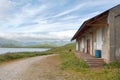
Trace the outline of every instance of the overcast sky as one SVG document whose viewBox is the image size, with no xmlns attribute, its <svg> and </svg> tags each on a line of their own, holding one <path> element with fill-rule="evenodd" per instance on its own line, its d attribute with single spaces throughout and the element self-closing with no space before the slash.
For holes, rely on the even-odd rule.
<svg viewBox="0 0 120 80">
<path fill-rule="evenodd" d="M 70 39 L 74 34 L 83 22 L 84 21 L 87 19 L 92 17 L 118 4 L 120 4 L 120 0 L 0 0 L 0 37 L 12 38 L 23 37 L 39 38 L 50 39 Z"/>
</svg>

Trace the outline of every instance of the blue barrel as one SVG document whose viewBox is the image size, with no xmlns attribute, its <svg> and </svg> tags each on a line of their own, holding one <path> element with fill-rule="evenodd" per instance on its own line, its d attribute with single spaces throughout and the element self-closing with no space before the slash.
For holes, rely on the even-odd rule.
<svg viewBox="0 0 120 80">
<path fill-rule="evenodd" d="M 101 50 L 96 50 L 95 53 L 96 58 L 101 58 Z"/>
</svg>

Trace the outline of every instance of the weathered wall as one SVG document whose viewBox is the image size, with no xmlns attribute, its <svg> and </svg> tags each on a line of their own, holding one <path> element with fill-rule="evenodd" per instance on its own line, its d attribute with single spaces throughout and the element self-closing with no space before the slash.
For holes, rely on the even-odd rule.
<svg viewBox="0 0 120 80">
<path fill-rule="evenodd" d="M 76 39 L 76 51 L 80 51 L 80 45 L 81 47 L 80 43 L 81 45 L 80 41 L 81 43 L 80 39 Z"/>
<path fill-rule="evenodd" d="M 93 56 L 95 56 L 95 50 L 97 49 L 96 40 L 96 30 L 94 30 L 93 35 Z"/>
<path fill-rule="evenodd" d="M 97 49 L 96 47 L 97 50 L 102 50 L 102 46 L 103 42 L 102 37 L 103 39 L 102 34 L 102 28 L 104 27 L 99 27 L 101 28 L 97 29 L 96 36 L 96 43 L 97 47 L 96 45 Z"/>
<path fill-rule="evenodd" d="M 92 51 L 93 46 L 92 37 L 92 33 L 91 35 L 90 33 L 86 35 L 86 48 L 85 46 L 86 50 L 86 54 L 87 52 L 87 40 L 90 40 L 90 55 L 93 55 L 93 49 Z"/>
<path fill-rule="evenodd" d="M 113 61 L 120 61 L 120 5 L 119 5 L 116 7 L 112 8 L 109 12 L 108 21 L 110 29 L 110 60 Z"/>
<path fill-rule="evenodd" d="M 78 40 L 76 38 L 76 51 L 78 51 Z"/>
<path fill-rule="evenodd" d="M 100 26 L 102 27 L 98 27 L 93 33 L 93 54 L 95 57 L 95 50 L 101 50 L 101 57 L 104 58 L 105 62 L 109 62 L 109 27 L 107 26 Z M 96 27 L 97 27 L 97 26 L 96 25 Z"/>
<path fill-rule="evenodd" d="M 109 27 L 105 26 L 105 28 L 104 26 L 102 31 L 103 35 L 103 39 L 102 52 L 102 58 L 104 58 L 105 62 L 109 62 L 110 60 L 110 55 L 109 57 L 110 53 L 110 47 L 109 43 L 110 45 L 109 33 L 110 35 L 109 30 L 110 30 Z"/>
<path fill-rule="evenodd" d="M 84 52 L 85 45 L 84 42 L 84 38 L 85 37 L 81 38 L 80 50 L 82 52 Z"/>
</svg>

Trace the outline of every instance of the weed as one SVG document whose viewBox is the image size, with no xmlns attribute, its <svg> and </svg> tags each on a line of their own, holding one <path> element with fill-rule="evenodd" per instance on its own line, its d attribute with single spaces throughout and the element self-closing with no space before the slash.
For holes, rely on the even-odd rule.
<svg viewBox="0 0 120 80">
<path fill-rule="evenodd" d="M 113 80 L 120 80 L 120 69 L 113 70 L 116 72 L 114 72 L 115 76 L 114 76 Z"/>
<path fill-rule="evenodd" d="M 104 68 L 108 68 L 111 69 L 116 68 L 120 68 L 120 62 L 111 62 L 108 64 L 104 62 L 103 64 Z"/>
<path fill-rule="evenodd" d="M 86 69 L 87 67 L 88 69 L 88 66 L 86 62 L 81 59 L 76 58 L 74 54 L 72 53 L 62 53 L 61 55 L 62 59 L 61 68 L 64 69 L 69 69 L 79 71 L 83 71 L 83 73 Z"/>
</svg>

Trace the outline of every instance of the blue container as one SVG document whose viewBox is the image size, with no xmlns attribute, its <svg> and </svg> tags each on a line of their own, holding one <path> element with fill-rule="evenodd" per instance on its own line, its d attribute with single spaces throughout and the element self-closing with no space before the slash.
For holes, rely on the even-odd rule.
<svg viewBox="0 0 120 80">
<path fill-rule="evenodd" d="M 96 50 L 95 53 L 96 58 L 101 58 L 101 50 Z"/>
</svg>

